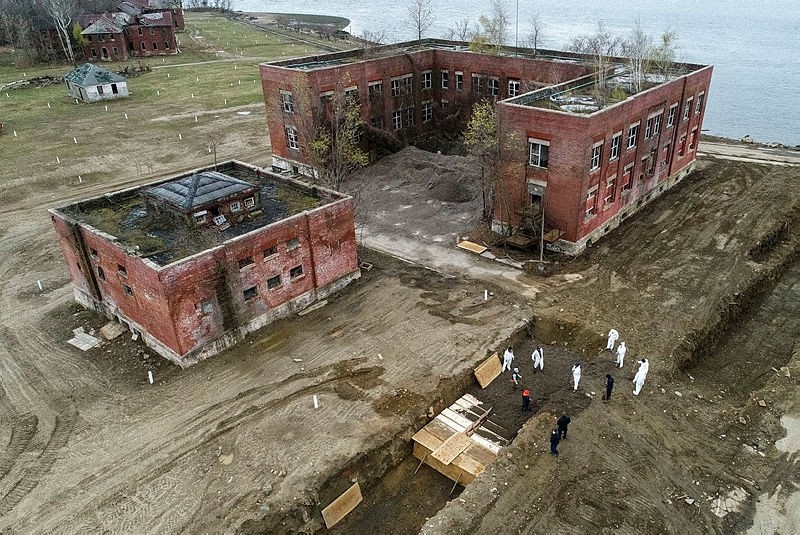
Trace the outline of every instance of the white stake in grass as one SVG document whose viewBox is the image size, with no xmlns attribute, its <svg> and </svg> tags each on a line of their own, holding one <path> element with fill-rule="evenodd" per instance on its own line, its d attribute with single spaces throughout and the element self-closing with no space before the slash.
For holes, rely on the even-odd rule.
<svg viewBox="0 0 800 535">
<path fill-rule="evenodd" d="M 126 113 L 125 112 L 124 117 L 127 121 L 128 117 L 128 114 Z"/>
<path fill-rule="evenodd" d="M 484 290 L 484 300 L 487 301 L 488 301 L 488 290 Z"/>
<path fill-rule="evenodd" d="M 152 371 L 148 371 L 148 379 L 150 384 L 152 385 L 154 382 L 153 372 Z"/>
<path fill-rule="evenodd" d="M 106 104 L 104 107 L 106 112 L 108 111 L 108 107 Z"/>
<path fill-rule="evenodd" d="M 198 121 L 198 116 L 196 116 L 194 117 L 196 124 Z"/>
<path fill-rule="evenodd" d="M 57 155 L 56 160 L 57 160 L 57 164 L 58 164 L 62 163 L 60 161 L 60 159 Z"/>
<path fill-rule="evenodd" d="M 77 144 L 78 143 L 76 138 L 74 135 L 73 138 L 74 144 Z"/>
<path fill-rule="evenodd" d="M 37 280 L 37 284 L 40 291 L 44 290 L 43 289 L 43 286 L 40 280 Z"/>
<path fill-rule="evenodd" d="M 318 395 L 314 394 L 313 397 L 313 404 L 315 409 L 318 409 L 319 407 L 319 400 Z"/>
<path fill-rule="evenodd" d="M 48 109 L 51 109 L 51 105 L 49 101 L 47 104 Z"/>
<path fill-rule="evenodd" d="M 179 133 L 179 140 L 182 140 L 182 134 Z"/>
<path fill-rule="evenodd" d="M 82 179 L 81 175 L 78 175 L 79 184 L 80 183 L 82 183 Z"/>
</svg>

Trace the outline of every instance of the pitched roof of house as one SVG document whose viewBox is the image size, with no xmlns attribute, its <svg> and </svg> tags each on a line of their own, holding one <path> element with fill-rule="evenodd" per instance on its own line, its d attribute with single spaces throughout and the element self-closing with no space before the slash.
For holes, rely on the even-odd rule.
<svg viewBox="0 0 800 535">
<path fill-rule="evenodd" d="M 126 0 L 117 5 L 117 10 L 127 13 L 134 16 L 138 15 L 142 13 L 144 8 L 138 3 Z"/>
<path fill-rule="evenodd" d="M 103 84 L 125 82 L 127 79 L 104 68 L 88 63 L 81 65 L 74 70 L 65 75 L 64 79 L 70 81 L 79 86 L 94 86 Z"/>
<path fill-rule="evenodd" d="M 83 35 L 104 34 L 118 34 L 123 32 L 126 22 L 123 18 L 114 16 L 113 17 L 103 16 L 92 23 L 80 33 Z M 127 15 L 120 13 L 116 13 L 113 15 Z"/>
<path fill-rule="evenodd" d="M 137 17 L 139 24 L 150 27 L 151 26 L 157 27 L 160 26 L 172 26 L 172 13 L 167 11 L 168 12 L 144 13 Z"/>
<path fill-rule="evenodd" d="M 189 210 L 249 189 L 256 188 L 253 184 L 244 181 L 216 171 L 206 171 L 173 181 L 167 182 L 145 190 L 147 194 L 158 197 L 184 209 Z"/>
</svg>

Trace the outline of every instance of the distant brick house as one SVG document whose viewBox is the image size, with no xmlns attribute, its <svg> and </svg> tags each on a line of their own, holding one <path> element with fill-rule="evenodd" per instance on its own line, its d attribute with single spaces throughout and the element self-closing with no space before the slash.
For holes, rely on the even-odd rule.
<svg viewBox="0 0 800 535">
<path fill-rule="evenodd" d="M 335 292 L 360 276 L 357 260 L 352 199 L 347 196 L 237 162 L 219 164 L 220 172 L 201 169 L 144 186 L 111 193 L 49 210 L 64 255 L 78 302 L 120 321 L 161 355 L 184 367 L 216 353 L 242 339 L 249 332 L 299 310 Z M 224 225 L 196 217 L 198 211 L 238 213 L 233 203 L 247 204 L 247 198 L 256 203 L 239 217 L 227 217 Z"/>
<path fill-rule="evenodd" d="M 88 102 L 123 98 L 129 95 L 126 78 L 101 67 L 86 62 L 64 76 L 64 80 L 70 96 Z"/>
<path fill-rule="evenodd" d="M 304 125 L 320 121 L 333 91 L 344 91 L 360 100 L 365 130 L 361 145 L 375 157 L 380 155 L 381 139 L 394 138 L 404 143 L 436 130 L 453 131 L 464 127 L 475 102 L 489 99 L 497 104 L 501 174 L 495 188 L 493 228 L 498 231 L 525 232 L 542 237 L 542 221 L 550 248 L 572 254 L 578 253 L 646 203 L 683 178 L 693 168 L 712 71 L 711 65 L 674 64 L 670 75 L 636 92 L 626 91 L 625 58 L 613 58 L 608 83 L 614 86 L 614 98 L 597 98 L 596 78 L 590 57 L 561 51 L 508 49 L 497 55 L 470 52 L 466 43 L 433 39 L 261 64 L 260 68 L 273 156 L 273 168 L 312 176 L 316 175 L 302 141 Z M 298 104 L 299 97 L 310 93 L 310 103 Z"/>
<path fill-rule="evenodd" d="M 179 52 L 175 33 L 184 29 L 182 8 L 176 7 L 169 1 L 126 0 L 119 5 L 116 12 L 108 14 L 89 14 L 82 17 L 80 22 L 85 28 L 81 33 L 85 41 L 83 52 L 86 59 L 101 61 L 122 61 L 134 57 L 177 54 Z"/>
</svg>

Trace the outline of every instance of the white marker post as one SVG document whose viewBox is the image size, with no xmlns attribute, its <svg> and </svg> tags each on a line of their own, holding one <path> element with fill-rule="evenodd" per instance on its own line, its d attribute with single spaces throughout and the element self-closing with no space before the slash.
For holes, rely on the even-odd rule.
<svg viewBox="0 0 800 535">
<path fill-rule="evenodd" d="M 148 379 L 150 384 L 152 385 L 154 382 L 153 372 L 152 371 L 148 371 Z"/>
<path fill-rule="evenodd" d="M 182 140 L 182 135 L 183 134 L 179 133 L 179 140 Z"/>
<path fill-rule="evenodd" d="M 78 175 L 79 184 L 80 183 L 82 183 L 82 179 L 81 175 Z"/>
<path fill-rule="evenodd" d="M 108 111 L 108 107 L 106 104 L 104 107 L 106 112 Z"/>
<path fill-rule="evenodd" d="M 160 96 L 160 90 L 157 90 L 157 96 Z"/>
<path fill-rule="evenodd" d="M 51 107 L 51 105 L 49 101 L 47 104 L 48 109 L 52 108 Z"/>
<path fill-rule="evenodd" d="M 194 117 L 196 124 L 198 121 L 198 116 L 196 116 Z"/>
<path fill-rule="evenodd" d="M 315 409 L 318 409 L 319 407 L 319 400 L 318 395 L 314 394 L 313 397 L 313 404 Z"/>
<path fill-rule="evenodd" d="M 16 139 L 17 136 L 18 138 L 17 133 L 14 129 L 13 134 L 13 135 Z"/>
<path fill-rule="evenodd" d="M 43 289 L 43 286 L 40 280 L 37 280 L 37 284 L 40 291 L 44 290 Z"/>
<path fill-rule="evenodd" d="M 58 164 L 62 163 L 60 161 L 60 159 L 57 155 L 56 160 L 57 160 L 57 164 Z"/>
<path fill-rule="evenodd" d="M 74 144 L 77 144 L 78 143 L 76 138 L 74 135 L 73 138 Z"/>
<path fill-rule="evenodd" d="M 127 121 L 128 117 L 128 114 L 126 113 L 125 112 L 124 117 Z"/>
<path fill-rule="evenodd" d="M 484 300 L 487 301 L 488 301 L 488 290 L 484 290 Z"/>
<path fill-rule="evenodd" d="M 168 71 L 167 76 L 169 78 L 170 78 L 170 74 Z"/>
</svg>

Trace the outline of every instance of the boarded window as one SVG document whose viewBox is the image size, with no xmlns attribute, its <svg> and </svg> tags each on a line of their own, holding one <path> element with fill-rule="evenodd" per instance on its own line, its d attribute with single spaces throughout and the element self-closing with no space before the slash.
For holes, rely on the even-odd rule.
<svg viewBox="0 0 800 535">
<path fill-rule="evenodd" d="M 267 280 L 267 286 L 270 290 L 281 286 L 281 277 L 282 276 L 279 275 L 272 277 Z"/>
<path fill-rule="evenodd" d="M 254 264 L 254 261 L 253 256 L 248 256 L 238 261 L 238 265 L 240 270 L 244 268 L 253 264 Z"/>
<path fill-rule="evenodd" d="M 264 249 L 263 251 L 263 255 L 265 259 L 271 257 L 275 255 L 277 255 L 278 252 L 276 244 L 272 246 Z"/>
<path fill-rule="evenodd" d="M 299 277 L 303 275 L 303 269 L 302 265 L 300 265 L 295 267 L 291 268 L 290 273 L 290 278 L 294 279 Z"/>
<path fill-rule="evenodd" d="M 254 298 L 258 295 L 258 290 L 256 286 L 243 290 L 243 297 L 245 301 L 248 301 Z"/>
</svg>

